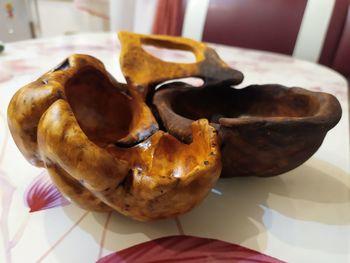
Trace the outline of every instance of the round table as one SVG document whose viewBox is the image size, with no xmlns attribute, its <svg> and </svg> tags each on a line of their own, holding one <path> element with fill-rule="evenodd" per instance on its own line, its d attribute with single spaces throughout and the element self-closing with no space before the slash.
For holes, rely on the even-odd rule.
<svg viewBox="0 0 350 263">
<path fill-rule="evenodd" d="M 1 225 L 0 248 L 0 262 L 93 262 L 114 252 L 124 250 L 132 246 L 162 237 L 177 235 L 180 243 L 190 236 L 216 239 L 249 248 L 287 262 L 350 262 L 350 186 L 348 88 L 346 80 L 339 74 L 323 66 L 278 54 L 217 45 L 212 45 L 228 64 L 244 73 L 245 79 L 241 86 L 252 84 L 277 83 L 289 86 L 297 86 L 316 91 L 324 91 L 334 94 L 340 102 L 343 110 L 342 120 L 329 132 L 320 148 L 312 158 L 299 167 L 287 173 L 271 178 L 244 178 L 220 179 L 212 191 L 202 204 L 186 214 L 173 219 L 141 223 L 115 213 L 93 213 L 82 210 L 61 197 L 50 181 L 44 169 L 36 168 L 27 163 L 15 145 L 8 131 L 6 120 L 7 105 L 16 90 L 35 79 L 73 53 L 89 54 L 100 59 L 117 79 L 122 80 L 118 58 L 120 47 L 116 34 L 95 33 L 26 41 L 8 44 L 4 53 L 0 55 L 0 218 Z M 165 58 L 177 58 L 182 57 L 170 51 L 150 48 L 150 52 Z M 157 250 L 148 249 L 155 259 L 162 253 Z"/>
</svg>

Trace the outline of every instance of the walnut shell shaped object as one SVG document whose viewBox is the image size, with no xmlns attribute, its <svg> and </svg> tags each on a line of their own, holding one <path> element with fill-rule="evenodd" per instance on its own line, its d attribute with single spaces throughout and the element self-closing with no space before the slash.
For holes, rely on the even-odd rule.
<svg viewBox="0 0 350 263">
<path fill-rule="evenodd" d="M 339 103 L 331 94 L 312 92 L 299 88 L 288 88 L 278 85 L 254 85 L 240 90 L 230 87 L 243 81 L 243 74 L 225 64 L 213 50 L 204 44 L 188 39 L 165 36 L 151 36 L 122 32 L 118 35 L 122 45 L 120 57 L 121 69 L 128 84 L 118 83 L 106 70 L 100 61 L 88 55 L 73 55 L 35 81 L 20 89 L 13 97 L 8 108 L 8 124 L 14 140 L 26 159 L 34 165 L 46 168 L 55 184 L 62 193 L 82 208 L 95 211 L 107 211 L 114 210 L 138 220 L 149 220 L 172 217 L 187 212 L 203 200 L 220 176 L 271 176 L 285 172 L 301 164 L 317 150 L 326 134 L 341 118 L 341 109 Z M 162 47 L 193 51 L 197 63 L 177 63 L 165 62 L 149 54 L 142 49 L 142 44 L 149 44 Z M 196 88 L 180 82 L 165 84 L 156 91 L 156 86 L 162 82 L 185 77 L 201 77 L 204 81 L 204 87 Z"/>
<path fill-rule="evenodd" d="M 223 166 L 221 176 L 225 177 L 242 176 L 272 176 L 286 172 L 300 165 L 313 155 L 320 146 L 327 132 L 337 124 L 341 117 L 341 108 L 337 99 L 332 95 L 320 92 L 313 92 L 300 88 L 289 88 L 279 85 L 254 85 L 241 89 L 237 89 L 227 86 L 216 88 L 211 87 L 195 88 L 183 83 L 170 83 L 165 86 L 154 95 L 153 102 L 163 124 L 169 132 L 182 141 L 188 142 L 192 141 L 191 124 L 196 119 L 207 118 L 218 131 L 221 143 L 222 162 Z"/>
<path fill-rule="evenodd" d="M 203 200 L 219 177 L 221 169 L 219 146 L 215 129 L 205 119 L 194 122 L 192 126 L 193 140 L 191 144 L 185 144 L 166 132 L 158 130 L 158 125 L 147 105 L 141 100 L 130 95 L 125 85 L 115 81 L 97 59 L 84 55 L 73 55 L 56 68 L 19 90 L 11 100 L 8 110 L 8 123 L 15 142 L 25 157 L 34 165 L 47 168 L 52 179 L 62 193 L 83 208 L 96 211 L 116 210 L 123 214 L 139 220 L 148 220 L 171 217 L 188 211 Z"/>
</svg>

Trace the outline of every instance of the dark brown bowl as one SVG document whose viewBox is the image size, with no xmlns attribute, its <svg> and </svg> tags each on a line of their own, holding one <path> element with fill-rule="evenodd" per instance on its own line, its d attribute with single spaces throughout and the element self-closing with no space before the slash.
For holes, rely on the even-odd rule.
<svg viewBox="0 0 350 263">
<path fill-rule="evenodd" d="M 279 85 L 253 85 L 240 90 L 229 87 L 216 87 L 196 88 L 179 82 L 166 85 L 155 93 L 153 100 L 155 110 L 166 130 L 182 141 L 191 142 L 191 123 L 196 119 L 207 118 L 220 134 L 223 169 L 221 176 L 225 177 L 242 176 L 274 176 L 288 171 L 300 165 L 313 155 L 320 146 L 327 132 L 337 124 L 341 117 L 341 108 L 337 99 L 332 95 L 320 92 L 313 92 L 300 88 L 289 88 Z"/>
</svg>

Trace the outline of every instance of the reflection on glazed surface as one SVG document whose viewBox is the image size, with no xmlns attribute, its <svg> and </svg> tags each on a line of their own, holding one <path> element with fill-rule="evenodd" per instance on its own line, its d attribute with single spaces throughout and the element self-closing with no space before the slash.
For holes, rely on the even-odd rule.
<svg viewBox="0 0 350 263">
<path fill-rule="evenodd" d="M 150 110 L 133 89 L 117 82 L 105 69 L 100 61 L 88 55 L 73 55 L 58 66 L 18 91 L 12 99 L 8 108 L 8 122 L 15 142 L 26 158 L 33 164 L 47 168 L 53 181 L 61 192 L 73 202 L 85 209 L 96 211 L 109 211 L 113 209 L 123 214 L 139 220 L 151 220 L 172 217 L 190 210 L 204 199 L 220 175 L 221 163 L 217 134 L 205 119 L 194 122 L 192 126 L 194 137 L 192 144 L 184 144 L 171 135 L 163 131 L 158 131 L 158 126 Z"/>
</svg>

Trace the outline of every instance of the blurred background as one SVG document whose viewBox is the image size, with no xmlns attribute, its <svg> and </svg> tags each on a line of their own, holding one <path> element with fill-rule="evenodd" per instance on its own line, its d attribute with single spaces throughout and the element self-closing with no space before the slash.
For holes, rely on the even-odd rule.
<svg viewBox="0 0 350 263">
<path fill-rule="evenodd" d="M 348 78 L 350 77 L 350 0 L 0 0 L 0 40 L 4 43 L 35 38 L 49 37 L 90 32 L 113 32 L 125 30 L 148 34 L 152 33 L 184 36 L 203 41 L 228 45 L 262 50 L 280 53 L 322 64 L 336 70 Z"/>
</svg>

